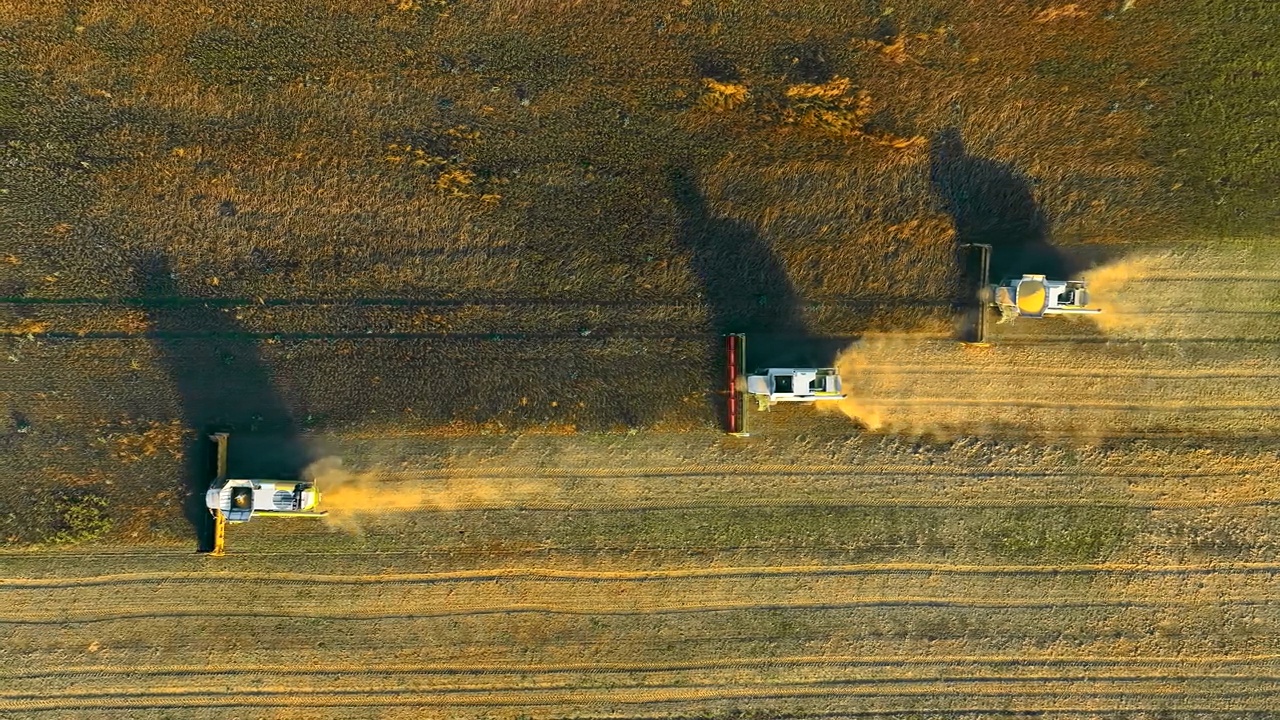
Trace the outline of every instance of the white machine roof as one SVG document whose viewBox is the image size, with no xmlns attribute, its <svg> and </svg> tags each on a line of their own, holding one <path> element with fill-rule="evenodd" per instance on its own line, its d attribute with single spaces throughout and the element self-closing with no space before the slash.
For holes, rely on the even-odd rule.
<svg viewBox="0 0 1280 720">
<path fill-rule="evenodd" d="M 1016 311 L 1016 316 L 1029 317 L 1042 317 L 1046 315 L 1094 313 L 1096 309 L 1087 308 L 1088 292 L 1082 281 L 1051 280 L 1042 275 L 1029 274 L 1016 279 L 1008 280 L 996 289 L 996 303 L 1003 308 Z"/>
<path fill-rule="evenodd" d="M 220 509 L 229 522 L 245 522 L 256 512 L 291 512 L 313 508 L 319 503 L 319 495 L 314 487 L 308 486 L 301 491 L 300 497 L 295 495 L 296 482 L 233 479 L 220 486 L 211 487 L 206 493 L 206 505 L 211 510 Z M 252 506 L 233 506 L 232 497 L 236 488 L 252 489 Z"/>
<path fill-rule="evenodd" d="M 771 368 L 749 375 L 747 379 L 747 393 L 754 395 L 767 396 L 772 401 L 808 401 L 840 399 L 844 397 L 839 373 L 833 368 Z"/>
</svg>

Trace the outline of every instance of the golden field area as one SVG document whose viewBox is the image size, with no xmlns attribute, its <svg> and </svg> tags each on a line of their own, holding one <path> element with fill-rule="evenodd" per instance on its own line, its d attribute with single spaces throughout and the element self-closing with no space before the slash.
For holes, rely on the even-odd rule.
<svg viewBox="0 0 1280 720">
<path fill-rule="evenodd" d="M 1280 324 L 1278 5 L 1220 0 L 959 0 L 736 2 L 725 0 L 313 0 L 216 3 L 0 0 L 0 714 L 0 718 L 1178 718 L 1271 717 L 1280 695 L 1280 520 L 1272 510 L 1280 497 Z M 964 243 L 992 244 L 993 279 L 1027 272 L 1086 278 L 1102 315 L 991 323 L 989 348 L 957 343 L 968 285 Z M 258 520 L 229 528 L 226 557 L 208 555 L 212 430 L 231 431 L 230 469 L 238 477 L 315 479 L 324 493 L 324 520 Z M 749 438 L 724 434 L 724 333 L 746 332 L 754 366 L 837 366 L 849 398 L 832 405 L 748 409 Z"/>
</svg>

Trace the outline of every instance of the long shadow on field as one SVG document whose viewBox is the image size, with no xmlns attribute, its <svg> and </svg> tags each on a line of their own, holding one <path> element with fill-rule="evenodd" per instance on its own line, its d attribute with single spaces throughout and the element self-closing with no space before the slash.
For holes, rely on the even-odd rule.
<svg viewBox="0 0 1280 720">
<path fill-rule="evenodd" d="M 930 175 L 933 190 L 954 221 L 957 244 L 982 243 L 992 245 L 991 276 L 993 281 L 1029 273 L 1045 274 L 1053 278 L 1066 278 L 1075 275 L 1084 268 L 1048 242 L 1048 223 L 1033 194 L 1032 180 L 1009 164 L 969 154 L 958 129 L 948 127 L 934 135 L 930 148 Z"/>
<path fill-rule="evenodd" d="M 230 474 L 242 477 L 296 477 L 312 459 L 286 406 L 277 393 L 268 369 L 263 362 L 255 339 L 241 336 L 238 325 L 228 313 L 213 306 L 172 302 L 179 299 L 168 260 L 160 255 L 148 255 L 137 265 L 136 280 L 140 296 L 146 299 L 154 346 L 179 395 L 185 424 L 194 432 L 185 449 L 186 464 L 183 476 L 184 512 L 197 538 L 199 552 L 211 550 L 213 523 L 204 501 L 204 493 L 214 476 L 216 459 L 209 433 L 216 430 L 231 431 Z"/>
<path fill-rule="evenodd" d="M 690 255 L 691 267 L 701 284 L 716 336 L 708 353 L 716 360 L 710 386 L 717 390 L 722 389 L 725 368 L 724 347 L 719 336 L 728 333 L 748 333 L 748 369 L 759 367 L 828 367 L 849 339 L 835 340 L 814 336 L 807 327 L 796 291 L 780 261 L 765 241 L 749 226 L 712 215 L 692 173 L 682 168 L 668 168 L 668 178 L 679 215 L 678 244 Z M 712 393 L 717 417 L 724 417 L 721 395 Z"/>
</svg>

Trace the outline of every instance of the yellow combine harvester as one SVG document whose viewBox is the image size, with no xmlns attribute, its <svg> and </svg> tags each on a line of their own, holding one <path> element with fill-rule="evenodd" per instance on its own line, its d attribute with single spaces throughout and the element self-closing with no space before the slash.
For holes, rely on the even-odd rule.
<svg viewBox="0 0 1280 720">
<path fill-rule="evenodd" d="M 1002 321 L 1010 321 L 1017 318 L 1038 318 L 1055 315 L 1082 314 L 1097 314 L 1102 310 L 1088 306 L 1089 297 L 1086 285 L 1082 280 L 1049 280 L 1045 275 L 1025 274 L 1021 278 L 1008 279 L 990 289 L 994 294 L 994 304 L 1001 313 Z"/>
<path fill-rule="evenodd" d="M 1000 324 L 1020 318 L 1041 318 L 1060 315 L 1084 315 L 1101 313 L 1100 309 L 1089 305 L 1090 295 L 1084 280 L 1053 280 L 1042 274 L 1025 274 L 1016 278 L 1007 278 L 996 284 L 990 283 L 991 244 L 967 244 L 961 247 L 969 252 L 971 261 L 976 258 L 978 278 L 976 286 L 976 302 L 970 305 L 970 316 L 974 322 L 973 333 L 965 343 L 971 345 L 987 345 L 987 308 L 994 308 L 1000 312 Z"/>
<path fill-rule="evenodd" d="M 293 517 L 316 518 L 326 516 L 326 512 L 316 510 L 321 498 L 318 488 L 311 482 L 227 478 L 228 434 L 222 431 L 209 436 L 217 445 L 217 475 L 206 493 L 206 504 L 215 521 L 212 556 L 225 555 L 226 524 L 246 523 L 254 517 Z"/>
</svg>

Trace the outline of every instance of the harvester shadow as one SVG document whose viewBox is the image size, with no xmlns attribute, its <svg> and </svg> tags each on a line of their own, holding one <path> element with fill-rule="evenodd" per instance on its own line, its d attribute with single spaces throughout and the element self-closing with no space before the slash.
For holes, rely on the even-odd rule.
<svg viewBox="0 0 1280 720">
<path fill-rule="evenodd" d="M 749 370 L 759 367 L 829 367 L 838 353 L 850 340 L 813 336 L 804 318 L 800 299 L 782 264 L 770 247 L 752 228 L 736 221 L 713 216 L 692 172 L 674 166 L 666 171 L 679 218 L 677 241 L 680 248 L 689 255 L 692 270 L 701 285 L 715 337 L 707 351 L 712 359 L 707 385 L 717 391 L 709 394 L 716 417 L 725 418 L 724 396 L 720 395 L 726 375 L 723 334 L 744 333 L 748 335 L 746 364 Z"/>
<path fill-rule="evenodd" d="M 230 463 L 231 473 L 241 477 L 296 477 L 312 459 L 289 410 L 277 392 L 254 339 L 238 335 L 238 323 L 225 311 L 212 306 L 180 302 L 167 257 L 151 254 L 140 261 L 135 271 L 135 282 L 147 308 L 154 347 L 179 396 L 183 421 L 189 430 L 182 481 L 184 514 L 197 538 L 197 551 L 206 552 L 213 548 L 213 523 L 203 496 L 216 472 L 216 457 L 209 433 L 218 430 L 232 432 Z"/>
<path fill-rule="evenodd" d="M 1049 228 L 1047 220 L 1034 196 L 1032 180 L 1010 164 L 969 154 L 958 129 L 948 128 L 933 135 L 930 147 L 930 177 L 933 191 L 954 222 L 957 245 L 986 244 L 991 246 L 991 278 L 993 282 L 1027 273 L 1044 274 L 1054 278 L 1071 278 L 1085 268 L 1048 242 Z"/>
<path fill-rule="evenodd" d="M 930 148 L 930 177 L 933 191 L 955 224 L 957 261 L 963 271 L 964 283 L 956 299 L 958 340 L 978 341 L 978 318 L 984 314 L 989 323 L 994 312 L 982 299 L 980 254 L 966 248 L 972 245 L 990 245 L 989 281 L 994 283 L 1028 274 L 1042 274 L 1054 279 L 1075 279 L 1084 271 L 1111 259 L 1111 251 L 1098 247 L 1084 253 L 1080 248 L 1069 254 L 1049 242 L 1049 223 L 1034 194 L 1034 181 L 1010 164 L 972 155 L 968 152 L 958 129 L 948 128 L 933 135 Z"/>
</svg>

